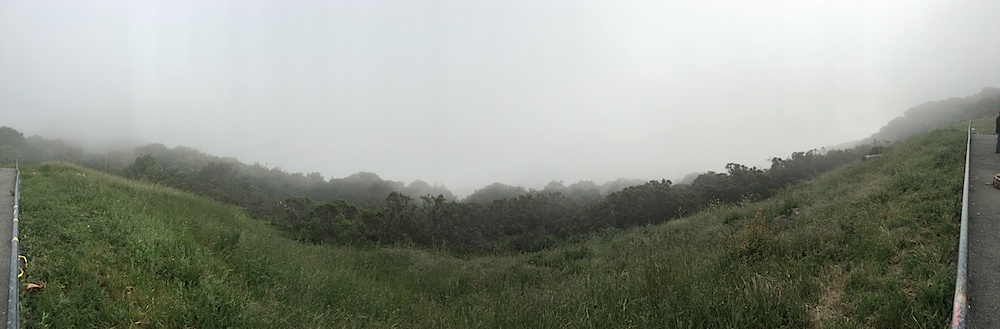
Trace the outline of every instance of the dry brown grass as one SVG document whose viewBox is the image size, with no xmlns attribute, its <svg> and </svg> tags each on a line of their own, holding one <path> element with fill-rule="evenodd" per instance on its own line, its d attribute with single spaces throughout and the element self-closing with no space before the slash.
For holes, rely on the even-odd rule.
<svg viewBox="0 0 1000 329">
<path fill-rule="evenodd" d="M 849 320 L 845 315 L 845 287 L 846 277 L 845 272 L 841 266 L 835 264 L 825 266 L 820 276 L 821 280 L 820 288 L 818 292 L 818 304 L 810 308 L 810 322 L 814 324 L 832 324 L 845 322 Z"/>
</svg>

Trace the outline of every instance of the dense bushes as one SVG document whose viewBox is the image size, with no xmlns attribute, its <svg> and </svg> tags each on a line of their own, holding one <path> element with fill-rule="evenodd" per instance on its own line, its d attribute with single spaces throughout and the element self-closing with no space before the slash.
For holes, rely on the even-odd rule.
<svg viewBox="0 0 1000 329">
<path fill-rule="evenodd" d="M 773 158 L 771 169 L 761 169 L 732 163 L 726 166 L 727 172 L 702 174 L 690 185 L 675 185 L 668 180 L 653 181 L 602 196 L 574 197 L 551 188 L 541 191 L 525 191 L 497 183 L 481 190 L 483 196 L 510 193 L 508 197 L 475 199 L 468 202 L 459 202 L 440 196 L 426 195 L 417 200 L 397 192 L 391 192 L 382 206 L 356 205 L 342 201 L 317 202 L 301 197 L 286 198 L 268 213 L 258 217 L 271 218 L 274 224 L 300 240 L 328 244 L 401 244 L 444 249 L 455 252 L 488 252 L 531 251 L 549 247 L 562 241 L 610 228 L 626 228 L 659 223 L 696 212 L 714 203 L 732 203 L 769 197 L 787 185 L 813 177 L 843 164 L 856 161 L 873 151 L 882 151 L 883 146 L 873 147 L 869 145 L 848 150 L 798 152 L 785 159 Z"/>
</svg>

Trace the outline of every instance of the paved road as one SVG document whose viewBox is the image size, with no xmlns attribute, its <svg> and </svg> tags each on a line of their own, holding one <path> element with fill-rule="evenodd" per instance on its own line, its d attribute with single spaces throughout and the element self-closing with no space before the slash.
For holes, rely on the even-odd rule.
<svg viewBox="0 0 1000 329">
<path fill-rule="evenodd" d="M 969 310 L 967 321 L 969 328 L 1000 328 L 1000 190 L 994 188 L 990 185 L 995 174 L 1000 173 L 1000 154 L 995 153 L 997 135 L 973 135 L 971 141 L 968 240 L 968 288 Z"/>
<path fill-rule="evenodd" d="M 13 197 L 12 192 L 15 188 L 16 170 L 11 168 L 2 168 L 0 171 L 0 320 L 5 322 L 7 317 L 7 306 L 10 266 L 10 258 L 11 254 L 10 243 L 12 237 Z"/>
</svg>

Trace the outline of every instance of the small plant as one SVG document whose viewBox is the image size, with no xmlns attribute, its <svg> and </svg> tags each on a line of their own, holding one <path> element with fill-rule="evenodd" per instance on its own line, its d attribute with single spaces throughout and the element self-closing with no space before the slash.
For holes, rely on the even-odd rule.
<svg viewBox="0 0 1000 329">
<path fill-rule="evenodd" d="M 763 215 L 763 209 L 759 208 L 756 214 L 752 220 L 745 222 L 742 229 L 734 233 L 726 244 L 727 249 L 743 262 L 752 262 L 768 256 L 777 254 L 780 249 L 784 236 L 783 232 L 769 224 Z"/>
</svg>

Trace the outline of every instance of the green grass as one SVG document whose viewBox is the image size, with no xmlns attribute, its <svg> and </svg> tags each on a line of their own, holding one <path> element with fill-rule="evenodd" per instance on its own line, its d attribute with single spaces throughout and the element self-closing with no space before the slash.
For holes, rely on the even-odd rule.
<svg viewBox="0 0 1000 329">
<path fill-rule="evenodd" d="M 972 121 L 973 134 L 995 134 L 995 120 L 996 116 L 991 115 L 989 116 L 973 120 Z M 954 125 L 957 127 L 966 128 L 969 121 L 967 121 Z"/>
<path fill-rule="evenodd" d="M 398 247 L 356 248 L 308 245 L 289 240 L 263 223 L 249 219 L 241 210 L 171 189 L 135 182 L 59 162 L 24 168 L 20 241 L 30 262 L 24 282 L 46 282 L 45 290 L 22 294 L 22 320 L 28 328 L 98 327 L 103 328 L 628 328 L 916 328 L 944 326 L 949 315 L 954 279 L 953 255 L 957 242 L 965 136 L 964 129 L 953 128 L 932 133 L 891 149 L 885 156 L 839 169 L 761 202 L 722 206 L 661 225 L 597 234 L 582 242 L 533 253 L 459 259 L 443 253 Z"/>
</svg>

